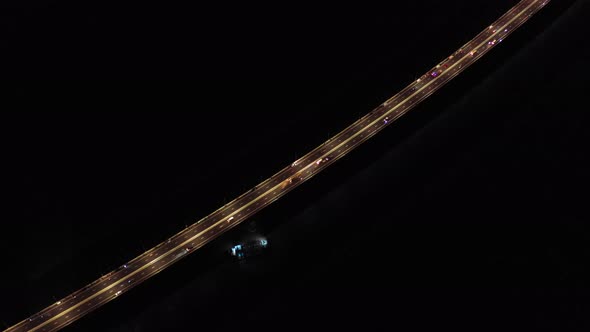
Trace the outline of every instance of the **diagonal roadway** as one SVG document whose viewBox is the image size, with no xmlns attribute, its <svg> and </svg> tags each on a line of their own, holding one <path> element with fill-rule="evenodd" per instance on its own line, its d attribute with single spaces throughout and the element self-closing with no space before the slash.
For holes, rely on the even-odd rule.
<svg viewBox="0 0 590 332">
<path fill-rule="evenodd" d="M 505 38 L 550 1 L 548 0 L 522 0 L 483 31 L 429 71 L 388 100 L 321 145 L 242 195 L 153 248 L 92 283 L 30 317 L 5 330 L 5 332 L 37 331 L 42 332 L 57 331 L 119 296 L 226 232 L 290 191 L 345 155 L 410 110 L 476 61 Z"/>
</svg>

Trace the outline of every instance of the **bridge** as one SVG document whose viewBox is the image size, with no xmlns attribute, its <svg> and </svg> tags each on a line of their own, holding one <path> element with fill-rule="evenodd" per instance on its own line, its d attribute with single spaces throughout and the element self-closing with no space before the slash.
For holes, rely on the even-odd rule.
<svg viewBox="0 0 590 332">
<path fill-rule="evenodd" d="M 480 33 L 416 80 L 382 104 L 313 150 L 235 199 L 149 250 L 95 281 L 9 328 L 4 332 L 22 332 L 26 331 L 47 332 L 60 330 L 91 312 L 125 294 L 129 290 L 172 265 L 249 218 L 337 161 L 408 112 L 474 63 L 502 41 L 548 3 L 550 0 L 522 0 Z"/>
</svg>

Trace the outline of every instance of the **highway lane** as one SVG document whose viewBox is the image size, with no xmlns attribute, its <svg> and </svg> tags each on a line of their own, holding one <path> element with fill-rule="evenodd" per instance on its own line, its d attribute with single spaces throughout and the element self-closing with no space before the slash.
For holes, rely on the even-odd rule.
<svg viewBox="0 0 590 332">
<path fill-rule="evenodd" d="M 6 331 L 57 331 L 119 296 L 226 232 L 287 193 L 345 155 L 410 110 L 476 61 L 505 38 L 548 2 L 548 0 L 522 0 L 492 24 L 454 53 L 381 105 L 321 145 L 242 195 L 153 248 L 113 271 L 65 298 L 49 306 L 40 312 L 7 329 Z"/>
</svg>

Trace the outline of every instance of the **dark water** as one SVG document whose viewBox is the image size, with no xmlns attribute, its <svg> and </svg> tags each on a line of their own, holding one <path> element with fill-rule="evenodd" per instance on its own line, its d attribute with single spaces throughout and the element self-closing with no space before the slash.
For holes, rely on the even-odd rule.
<svg viewBox="0 0 590 332">
<path fill-rule="evenodd" d="M 583 112 L 587 51 L 579 34 L 589 3 L 580 2 L 541 34 L 548 21 L 531 22 L 531 32 L 513 36 L 500 49 L 445 92 L 422 107 L 419 115 L 411 116 L 281 202 L 255 219 L 258 231 L 268 236 L 272 248 L 266 255 L 237 264 L 222 252 L 247 232 L 245 228 L 228 235 L 125 297 L 72 326 L 71 331 L 146 331 L 207 329 L 361 328 L 439 326 L 468 322 L 518 322 L 527 326 L 569 323 L 581 327 L 587 275 L 587 212 L 585 205 L 588 115 Z M 319 48 L 299 47 L 300 56 L 275 56 L 269 63 L 261 54 L 216 61 L 220 74 L 233 78 L 212 83 L 25 83 L 16 85 L 21 106 L 29 111 L 7 117 L 8 183 L 10 198 L 3 236 L 5 266 L 13 267 L 3 278 L 4 301 L 14 303 L 1 318 L 10 324 L 106 272 L 178 230 L 192 218 L 206 214 L 314 146 L 375 105 L 469 38 L 506 8 L 456 3 L 400 9 L 392 17 L 381 10 L 345 8 L 323 26 L 324 12 L 313 13 L 309 19 L 326 37 L 311 39 Z M 407 32 L 405 9 L 420 12 L 430 28 Z M 420 40 L 449 26 L 446 38 L 433 39 L 430 49 L 421 49 L 409 41 L 411 35 Z M 456 8 L 473 13 L 473 21 L 463 25 L 444 18 Z M 378 56 L 357 51 L 384 39 L 391 21 L 394 43 L 372 49 Z M 276 78 L 277 70 L 258 70 L 270 63 L 277 64 L 281 77 L 309 78 L 296 84 L 289 80 L 255 81 L 248 78 Z M 379 17 L 375 26 L 360 28 L 352 18 Z M 331 24 L 347 28 L 326 46 Z M 302 22 L 294 15 L 285 22 L 271 18 L 288 28 Z M 115 66 L 136 73 L 141 61 L 129 67 Z M 321 65 L 307 66 L 317 53 Z M 189 62 L 185 53 L 173 68 Z M 204 78 L 217 71 L 217 67 L 202 71 Z M 110 71 L 99 67 L 90 72 L 104 74 Z M 157 66 L 151 73 L 161 74 L 163 66 Z M 336 73 L 337 80 L 320 80 Z M 57 69 L 42 65 L 49 74 Z M 268 31 L 254 24 L 253 31 Z M 199 71 L 187 65 L 188 74 Z M 60 112 L 43 112 L 52 107 Z"/>
</svg>

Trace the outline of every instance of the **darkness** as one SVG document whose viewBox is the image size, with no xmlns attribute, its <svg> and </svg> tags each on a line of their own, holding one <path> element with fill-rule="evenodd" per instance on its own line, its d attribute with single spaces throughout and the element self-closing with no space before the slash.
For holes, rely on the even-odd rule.
<svg viewBox="0 0 590 332">
<path fill-rule="evenodd" d="M 39 0 L 13 1 L 2 3 L 2 127 L 3 195 L 0 259 L 2 266 L 0 325 L 5 329 L 117 267 L 249 189 L 370 111 L 482 30 L 518 1 L 417 1 L 383 4 L 238 3 L 200 4 Z M 118 299 L 65 329 L 70 331 L 313 330 L 416 330 L 437 329 L 575 331 L 588 329 L 590 232 L 587 198 L 589 160 L 587 100 L 589 49 L 584 35 L 590 1 L 554 1 L 485 57 L 422 105 L 354 152 L 244 224 Z M 265 254 L 237 263 L 225 250 L 254 233 L 266 236 L 271 246 Z"/>
</svg>

